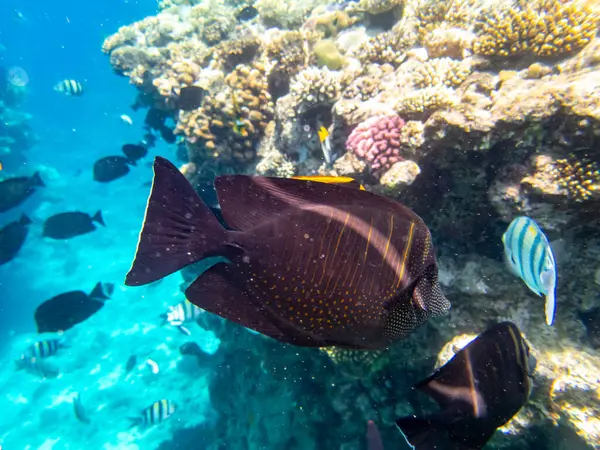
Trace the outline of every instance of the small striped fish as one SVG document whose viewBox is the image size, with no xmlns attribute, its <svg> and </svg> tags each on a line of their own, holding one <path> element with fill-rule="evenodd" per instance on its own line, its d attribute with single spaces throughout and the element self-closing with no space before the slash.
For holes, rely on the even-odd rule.
<svg viewBox="0 0 600 450">
<path fill-rule="evenodd" d="M 78 81 L 71 79 L 67 79 L 58 83 L 54 86 L 54 90 L 62 93 L 69 96 L 79 96 L 83 95 L 84 91 L 82 84 Z"/>
<path fill-rule="evenodd" d="M 131 428 L 139 425 L 148 426 L 159 424 L 171 416 L 176 411 L 177 405 L 171 400 L 164 399 L 155 402 L 141 412 L 140 416 L 129 419 L 133 422 Z"/>
<path fill-rule="evenodd" d="M 502 237 L 506 259 L 513 273 L 521 278 L 533 293 L 546 297 L 545 307 L 546 323 L 551 326 L 554 319 L 556 303 L 555 295 L 557 276 L 556 263 L 549 242 L 540 227 L 530 218 L 521 216 L 514 219 Z"/>
<path fill-rule="evenodd" d="M 186 323 L 193 322 L 197 320 L 204 311 L 187 300 L 184 301 L 174 306 L 169 306 L 169 311 L 161 316 L 164 320 L 164 324 L 168 323 L 170 325 L 184 330 L 180 330 L 189 336 L 189 332 L 182 326 Z"/>
<path fill-rule="evenodd" d="M 58 351 L 63 345 L 59 339 L 49 339 L 45 340 L 36 342 L 29 347 L 22 356 L 26 358 L 32 358 L 43 359 L 55 355 Z"/>
</svg>

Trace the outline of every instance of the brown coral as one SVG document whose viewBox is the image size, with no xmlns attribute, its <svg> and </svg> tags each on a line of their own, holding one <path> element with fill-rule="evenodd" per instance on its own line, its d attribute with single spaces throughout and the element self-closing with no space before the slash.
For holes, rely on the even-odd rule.
<svg viewBox="0 0 600 450">
<path fill-rule="evenodd" d="M 417 31 L 421 39 L 426 35 L 439 28 L 455 27 L 459 28 L 470 29 L 473 15 L 478 10 L 478 6 L 474 0 L 456 0 L 452 1 L 434 0 L 425 0 L 420 2 L 416 9 L 415 14 L 418 25 Z"/>
<path fill-rule="evenodd" d="M 248 36 L 237 39 L 225 40 L 214 47 L 214 59 L 218 65 L 223 67 L 226 71 L 230 71 L 239 64 L 248 64 L 254 59 L 260 47 L 261 43 L 257 37 L 253 36 Z"/>
<path fill-rule="evenodd" d="M 385 13 L 401 7 L 405 4 L 405 0 L 361 0 L 358 5 L 359 9 L 374 15 Z"/>
<path fill-rule="evenodd" d="M 293 100 L 293 109 L 296 114 L 303 114 L 318 107 L 325 105 L 333 105 L 340 95 L 341 87 L 337 75 L 333 72 L 325 68 L 321 69 L 311 67 L 299 73 L 294 79 L 290 89 L 290 94 Z"/>
<path fill-rule="evenodd" d="M 414 91 L 399 100 L 396 106 L 396 110 L 400 116 L 412 119 L 426 119 L 435 111 L 454 107 L 457 103 L 457 99 L 453 90 L 442 85 L 438 85 Z"/>
<path fill-rule="evenodd" d="M 422 88 L 439 85 L 443 85 L 449 87 L 455 87 L 461 84 L 470 74 L 472 70 L 469 63 L 455 60 L 445 57 L 443 58 L 437 58 L 429 60 L 417 67 L 413 74 L 413 82 L 416 87 Z"/>
<path fill-rule="evenodd" d="M 225 87 L 218 92 L 206 96 L 200 109 L 190 112 L 180 112 L 176 133 L 185 135 L 190 143 L 203 152 L 202 157 L 218 158 L 223 162 L 242 163 L 252 161 L 256 158 L 256 144 L 273 116 L 274 105 L 268 92 L 265 70 L 261 64 L 255 63 L 251 65 L 239 65 L 225 79 Z"/>
<path fill-rule="evenodd" d="M 367 41 L 358 48 L 355 55 L 363 64 L 370 63 L 399 65 L 404 60 L 405 52 L 413 46 L 416 41 L 416 36 L 411 33 L 400 34 L 394 31 L 388 31 L 377 35 Z"/>
<path fill-rule="evenodd" d="M 598 163 L 587 158 L 577 158 L 574 154 L 570 154 L 567 158 L 557 160 L 555 164 L 558 184 L 569 193 L 569 197 L 578 202 L 585 201 L 595 198 L 596 199 L 600 198 L 600 167 Z"/>
<path fill-rule="evenodd" d="M 474 45 L 474 51 L 481 55 L 495 57 L 535 56 L 540 57 L 554 57 L 570 53 L 580 49 L 592 40 L 596 34 L 597 20 L 590 9 L 586 6 L 582 6 L 574 2 L 564 2 L 560 0 L 541 0 L 532 5 L 523 3 L 518 6 L 509 8 L 503 11 L 490 11 L 482 16 L 479 36 Z"/>
</svg>

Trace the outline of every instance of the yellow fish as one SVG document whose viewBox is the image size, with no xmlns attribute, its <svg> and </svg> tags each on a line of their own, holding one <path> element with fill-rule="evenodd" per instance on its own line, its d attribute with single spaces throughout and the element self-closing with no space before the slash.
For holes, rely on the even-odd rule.
<svg viewBox="0 0 600 450">
<path fill-rule="evenodd" d="M 331 164 L 332 155 L 331 144 L 329 136 L 330 136 L 328 130 L 322 125 L 317 132 L 320 140 L 321 146 L 323 152 L 324 158 L 327 164 Z"/>
</svg>

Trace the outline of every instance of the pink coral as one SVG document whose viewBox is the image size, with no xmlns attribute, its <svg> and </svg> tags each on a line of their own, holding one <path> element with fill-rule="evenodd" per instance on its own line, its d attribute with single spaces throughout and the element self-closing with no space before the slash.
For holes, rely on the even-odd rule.
<svg viewBox="0 0 600 450">
<path fill-rule="evenodd" d="M 401 118 L 395 115 L 379 115 L 368 119 L 359 124 L 352 132 L 348 138 L 346 143 L 346 147 L 348 151 L 352 152 L 365 161 L 375 176 L 380 176 L 395 163 L 404 160 L 401 156 L 401 142 L 400 138 L 401 130 L 405 123 Z"/>
</svg>

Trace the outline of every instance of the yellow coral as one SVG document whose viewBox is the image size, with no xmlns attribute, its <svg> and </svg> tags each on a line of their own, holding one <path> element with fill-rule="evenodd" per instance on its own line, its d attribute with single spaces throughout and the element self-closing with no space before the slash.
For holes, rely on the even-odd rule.
<svg viewBox="0 0 600 450">
<path fill-rule="evenodd" d="M 471 27 L 472 19 L 479 6 L 475 0 L 455 0 L 451 1 L 439 0 L 422 0 L 416 8 L 415 15 L 418 25 L 417 31 L 421 39 L 426 35 L 439 28 L 444 28 L 452 27 L 468 29 Z"/>
<path fill-rule="evenodd" d="M 541 0 L 533 4 L 524 4 L 501 11 L 491 11 L 483 16 L 479 36 L 474 44 L 474 52 L 485 56 L 502 57 L 526 56 L 531 55 L 541 57 L 553 57 L 570 53 L 583 47 L 593 39 L 596 33 L 597 19 L 587 6 L 582 6 L 574 2 L 564 2 L 560 0 Z"/>
<path fill-rule="evenodd" d="M 444 57 L 445 58 L 437 58 L 429 60 L 417 67 L 413 74 L 413 82 L 417 88 L 423 88 L 438 85 L 443 85 L 449 87 L 455 87 L 461 84 L 468 76 L 472 71 L 470 64 Z"/>
<path fill-rule="evenodd" d="M 432 58 L 443 57 L 450 57 L 456 59 L 461 59 L 470 55 L 475 37 L 472 31 L 454 27 L 450 28 L 436 28 L 422 38 L 424 48 L 427 50 L 428 56 Z"/>
<path fill-rule="evenodd" d="M 567 191 L 570 197 L 579 202 L 589 200 L 593 198 L 600 198 L 600 166 L 596 162 L 586 158 L 578 158 L 572 154 L 566 158 L 557 160 L 555 164 L 557 179 L 559 186 Z"/>
</svg>

